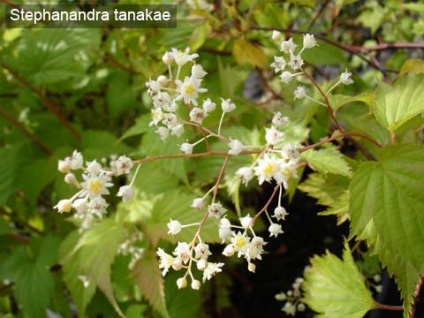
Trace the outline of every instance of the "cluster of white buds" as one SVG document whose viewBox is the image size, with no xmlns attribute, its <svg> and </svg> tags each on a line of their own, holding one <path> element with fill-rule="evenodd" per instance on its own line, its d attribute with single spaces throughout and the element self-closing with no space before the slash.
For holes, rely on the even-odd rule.
<svg viewBox="0 0 424 318">
<path fill-rule="evenodd" d="M 128 266 L 129 269 L 133 269 L 137 261 L 143 256 L 145 249 L 141 247 L 137 246 L 143 241 L 143 235 L 140 231 L 136 231 L 130 235 L 118 248 L 117 252 L 118 254 L 126 256 L 127 255 L 131 256 L 131 259 Z"/>
<path fill-rule="evenodd" d="M 185 270 L 185 274 L 176 281 L 178 288 L 185 288 L 187 285 L 187 276 L 189 276 L 191 281 L 190 285 L 192 289 L 199 290 L 201 283 L 193 274 L 192 264 L 196 264 L 196 268 L 203 273 L 202 282 L 209 280 L 217 273 L 222 271 L 221 267 L 225 264 L 221 263 L 211 262 L 207 260 L 211 253 L 209 249 L 209 245 L 200 241 L 195 244 L 193 239 L 192 243 L 182 242 L 178 242 L 178 243 L 172 254 L 167 254 L 163 249 L 159 248 L 157 254 L 160 259 L 160 263 L 159 268 L 162 269 L 162 274 L 164 277 L 171 267 L 176 271 Z"/>
<path fill-rule="evenodd" d="M 275 299 L 278 301 L 286 302 L 285 303 L 281 310 L 288 316 L 295 316 L 297 312 L 302 312 L 306 310 L 306 305 L 301 302 L 302 295 L 301 290 L 301 286 L 304 280 L 302 277 L 298 277 L 292 285 L 292 289 L 286 292 L 282 292 L 275 295 Z"/>
<path fill-rule="evenodd" d="M 205 0 L 187 0 L 186 3 L 191 9 L 198 10 L 203 10 L 209 12 L 211 12 L 214 8 L 213 4 L 212 4 Z"/>
<path fill-rule="evenodd" d="M 78 190 L 70 199 L 61 199 L 55 207 L 59 213 L 64 213 L 71 212 L 73 208 L 75 211 L 74 218 L 81 219 L 80 230 L 85 230 L 90 228 L 96 217 L 100 219 L 106 212 L 108 204 L 103 196 L 109 194 L 109 188 L 113 186 L 112 177 L 121 175 L 128 174 L 133 166 L 133 161 L 124 155 L 117 158 L 112 158 L 109 167 L 105 167 L 95 160 L 85 162 L 85 167 L 83 155 L 75 150 L 71 156 L 59 161 L 58 166 L 58 170 L 66 175 L 64 178 L 65 182 L 76 187 Z M 134 176 L 130 184 L 120 188 L 117 195 L 123 198 L 124 201 L 131 199 L 133 195 L 132 185 L 136 176 Z M 80 177 L 84 181 L 80 182 L 75 174 L 80 169 Z"/>
<path fill-rule="evenodd" d="M 381 293 L 383 290 L 383 286 L 381 280 L 381 276 L 380 274 L 376 274 L 370 279 L 368 279 L 370 286 L 377 294 Z"/>
</svg>

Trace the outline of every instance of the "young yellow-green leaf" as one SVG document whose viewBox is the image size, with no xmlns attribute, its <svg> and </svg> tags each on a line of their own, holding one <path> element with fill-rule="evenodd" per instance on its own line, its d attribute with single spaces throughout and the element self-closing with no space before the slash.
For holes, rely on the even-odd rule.
<svg viewBox="0 0 424 318">
<path fill-rule="evenodd" d="M 297 188 L 318 200 L 318 204 L 323 205 L 328 207 L 328 209 L 318 214 L 323 215 L 336 215 L 338 220 L 338 224 L 341 224 L 349 218 L 348 210 L 349 208 L 349 197 L 348 188 L 350 182 L 348 178 L 340 175 L 329 174 L 313 173 L 308 176 L 308 178 Z"/>
<path fill-rule="evenodd" d="M 152 252 L 148 252 L 143 255 L 142 261 L 137 262 L 131 274 L 137 285 L 146 298 L 152 306 L 155 309 L 165 318 L 169 317 L 169 315 L 166 307 L 163 276 L 162 278 L 161 273 L 159 268 L 159 264 L 156 255 Z"/>
<path fill-rule="evenodd" d="M 377 91 L 375 104 L 373 108 L 373 112 L 378 122 L 390 131 L 394 131 L 411 118 L 423 112 L 424 112 L 424 74 L 418 74 L 414 75 L 405 75 L 398 78 L 393 86 L 383 83 Z"/>
<path fill-rule="evenodd" d="M 402 66 L 400 71 L 400 75 L 409 74 L 420 74 L 424 73 L 424 60 L 420 59 L 408 59 Z M 421 6 L 424 8 L 424 5 Z"/>
<path fill-rule="evenodd" d="M 263 69 L 267 68 L 268 64 L 268 61 L 266 56 L 262 49 L 248 41 L 243 39 L 237 39 L 234 43 L 233 50 L 233 54 L 238 64 L 242 64 L 247 63 L 253 66 Z"/>
<path fill-rule="evenodd" d="M 342 260 L 328 252 L 323 256 L 315 256 L 311 261 L 311 268 L 305 272 L 305 280 L 302 287 L 305 292 L 304 301 L 309 307 L 319 314 L 314 317 L 331 318 L 361 318 L 370 310 L 374 308 L 375 304 L 363 280 L 363 278 L 356 266 L 352 257 L 351 251 L 346 243 Z"/>
<path fill-rule="evenodd" d="M 312 169 L 322 173 L 330 173 L 337 174 L 345 176 L 351 176 L 351 170 L 348 164 L 340 152 L 333 148 L 328 148 L 324 149 L 316 150 L 311 149 L 301 153 L 300 157 L 309 163 Z"/>
<path fill-rule="evenodd" d="M 424 265 L 422 261 L 424 250 L 424 197 L 422 193 L 424 188 L 424 147 L 419 145 L 400 145 L 396 146 L 388 146 L 381 149 L 378 162 L 368 162 L 361 164 L 353 177 L 350 188 L 350 200 L 351 234 L 367 240 L 384 263 L 396 277 L 404 300 L 404 308 L 410 308 L 414 289 L 410 290 L 404 290 L 405 287 L 411 288 L 418 278 L 418 274 L 424 274 Z M 404 276 L 408 268 L 414 268 L 414 273 Z"/>
<path fill-rule="evenodd" d="M 352 96 L 348 96 L 339 94 L 334 95 L 330 94 L 329 97 L 329 101 L 332 108 L 336 111 L 341 107 L 348 104 L 355 102 L 362 102 L 368 105 L 371 105 L 374 100 L 375 96 L 375 92 L 371 91 L 369 91 L 356 95 Z"/>
</svg>

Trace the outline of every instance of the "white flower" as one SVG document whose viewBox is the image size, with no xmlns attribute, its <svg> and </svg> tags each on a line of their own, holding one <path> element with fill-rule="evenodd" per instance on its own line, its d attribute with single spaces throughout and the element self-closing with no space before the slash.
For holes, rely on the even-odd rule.
<svg viewBox="0 0 424 318">
<path fill-rule="evenodd" d="M 283 308 L 282 307 L 282 311 L 284 311 L 286 315 L 289 315 L 294 316 L 296 313 L 296 306 L 294 305 L 290 302 L 286 302 Z"/>
<path fill-rule="evenodd" d="M 279 112 L 275 112 L 273 117 L 272 120 L 272 125 L 276 127 L 276 128 L 280 128 L 284 126 L 289 122 L 289 118 L 285 116 L 284 116 Z"/>
<path fill-rule="evenodd" d="M 260 185 L 265 181 L 270 182 L 273 177 L 279 173 L 281 168 L 279 167 L 280 162 L 274 156 L 270 156 L 266 154 L 263 158 L 257 161 L 257 165 L 254 169 L 255 173 L 259 180 L 259 185 Z"/>
<path fill-rule="evenodd" d="M 233 111 L 236 107 L 234 103 L 232 103 L 230 99 L 225 99 L 221 98 L 221 107 L 223 112 L 226 113 Z"/>
<path fill-rule="evenodd" d="M 278 235 L 283 233 L 283 231 L 281 225 L 276 223 L 272 223 L 269 227 L 268 230 L 270 233 L 270 237 L 274 236 L 277 237 Z"/>
<path fill-rule="evenodd" d="M 58 203 L 54 208 L 56 208 L 57 209 L 59 213 L 67 213 L 71 211 L 72 209 L 72 201 L 68 199 L 62 199 L 64 200 L 60 200 Z"/>
<path fill-rule="evenodd" d="M 272 39 L 277 42 L 279 42 L 283 37 L 282 33 L 279 31 L 273 30 L 272 35 Z"/>
<path fill-rule="evenodd" d="M 168 82 L 168 80 L 166 76 L 162 75 L 158 76 L 158 77 L 156 82 L 162 87 L 166 86 Z"/>
<path fill-rule="evenodd" d="M 205 270 L 206 266 L 207 268 L 208 261 L 207 263 L 206 259 L 201 259 L 197 261 L 196 265 L 197 269 L 201 271 Z"/>
<path fill-rule="evenodd" d="M 162 60 L 166 65 L 170 65 L 174 61 L 174 57 L 172 53 L 170 52 L 165 52 L 162 58 Z"/>
<path fill-rule="evenodd" d="M 288 214 L 285 208 L 281 206 L 277 206 L 279 207 L 275 208 L 273 217 L 277 219 L 278 221 L 281 220 L 285 220 L 285 219 Z"/>
<path fill-rule="evenodd" d="M 81 169 L 83 165 L 83 157 L 81 153 L 75 150 L 72 155 L 70 165 L 71 165 L 71 169 L 74 170 Z"/>
<path fill-rule="evenodd" d="M 250 239 L 245 233 L 236 232 L 238 233 L 234 234 L 231 240 L 231 242 L 235 252 L 238 252 L 238 256 L 240 257 L 240 255 L 244 255 L 249 245 Z"/>
<path fill-rule="evenodd" d="M 118 158 L 117 160 L 113 162 L 113 167 L 115 170 L 116 175 L 128 174 L 133 166 L 133 162 L 131 159 L 124 155 L 123 155 L 119 157 Z"/>
<path fill-rule="evenodd" d="M 209 12 L 213 10 L 214 8 L 214 6 L 206 1 L 204 0 L 187 0 L 186 2 L 190 7 L 192 9 L 203 10 Z"/>
<path fill-rule="evenodd" d="M 223 263 L 215 263 L 209 262 L 207 266 L 204 270 L 203 272 L 203 276 L 202 281 L 205 282 L 206 280 L 210 280 L 215 274 L 220 272 L 222 271 L 221 267 L 225 264 Z"/>
<path fill-rule="evenodd" d="M 340 77 L 340 82 L 345 85 L 349 85 L 353 83 L 354 82 L 351 78 L 352 73 L 346 71 L 342 73 Z"/>
<path fill-rule="evenodd" d="M 80 185 L 75 176 L 73 173 L 67 173 L 64 178 L 65 183 L 69 184 L 74 185 L 77 187 L 81 186 Z"/>
<path fill-rule="evenodd" d="M 118 197 L 122 197 L 122 200 L 125 202 L 129 201 L 133 198 L 134 194 L 133 187 L 130 185 L 125 185 L 120 187 L 118 192 L 117 195 Z"/>
<path fill-rule="evenodd" d="M 185 265 L 191 258 L 191 249 L 190 245 L 186 242 L 178 242 L 177 246 L 174 251 L 173 253 L 176 257 L 181 259 L 181 260 Z"/>
<path fill-rule="evenodd" d="M 297 310 L 301 312 L 305 311 L 306 309 L 306 308 L 305 304 L 301 303 L 300 302 L 297 306 Z"/>
<path fill-rule="evenodd" d="M 162 121 L 165 126 L 170 129 L 174 127 L 179 124 L 179 122 L 178 118 L 175 114 L 171 113 L 166 113 L 165 115 L 164 113 L 163 121 Z"/>
<path fill-rule="evenodd" d="M 105 213 L 108 206 L 108 204 L 104 198 L 100 196 L 99 196 L 92 198 L 89 202 L 89 208 L 90 212 L 96 214 L 100 217 L 101 217 L 101 214 Z"/>
<path fill-rule="evenodd" d="M 300 86 L 297 87 L 294 92 L 294 98 L 297 99 L 302 99 L 306 97 L 306 91 L 304 87 L 300 85 Z"/>
<path fill-rule="evenodd" d="M 283 292 L 280 293 L 275 295 L 275 299 L 278 301 L 283 301 L 287 299 L 287 295 Z"/>
<path fill-rule="evenodd" d="M 304 63 L 304 62 L 301 56 L 299 55 L 293 55 L 293 53 L 290 57 L 289 65 L 293 70 L 297 70 L 301 68 Z"/>
<path fill-rule="evenodd" d="M 168 230 L 168 234 L 172 235 L 176 235 L 177 234 L 181 231 L 182 227 L 181 223 L 179 221 L 170 219 L 170 222 L 167 223 Z"/>
<path fill-rule="evenodd" d="M 69 173 L 71 170 L 71 161 L 69 157 L 68 157 L 63 160 L 59 160 L 58 163 L 58 171 L 62 173 Z"/>
<path fill-rule="evenodd" d="M 216 104 L 211 101 L 209 97 L 208 99 L 204 100 L 202 106 L 205 112 L 208 113 L 212 112 L 216 108 Z"/>
<path fill-rule="evenodd" d="M 177 279 L 176 283 L 178 287 L 178 289 L 181 289 L 186 287 L 187 285 L 187 281 L 185 277 L 186 276 L 182 277 L 178 279 Z"/>
<path fill-rule="evenodd" d="M 209 249 L 209 245 L 204 243 L 198 243 L 195 247 L 194 252 L 195 250 L 195 258 L 198 259 L 205 259 L 205 260 L 212 254 Z"/>
<path fill-rule="evenodd" d="M 240 223 L 244 229 L 245 228 L 252 226 L 251 225 L 252 217 L 249 216 L 251 215 L 247 215 L 241 218 L 240 219 Z"/>
<path fill-rule="evenodd" d="M 227 210 L 224 208 L 223 207 L 220 202 L 214 202 L 208 206 L 208 209 L 209 217 L 213 217 L 217 219 L 219 219 Z"/>
<path fill-rule="evenodd" d="M 204 88 L 200 88 L 201 81 L 197 79 L 188 77 L 185 77 L 184 82 L 179 81 L 181 80 L 176 80 L 175 82 L 177 86 L 175 91 L 179 94 L 175 100 L 179 100 L 183 99 L 185 103 L 191 103 L 195 106 L 196 106 L 198 105 L 197 101 L 198 95 L 199 93 L 203 93 L 207 91 L 208 90 Z"/>
<path fill-rule="evenodd" d="M 196 198 L 193 200 L 193 204 L 192 202 L 191 207 L 193 207 L 193 208 L 201 210 L 202 209 L 206 206 L 206 203 L 204 198 Z"/>
<path fill-rule="evenodd" d="M 191 287 L 193 290 L 197 290 L 199 289 L 201 284 L 200 281 L 196 280 L 192 280 Z"/>
<path fill-rule="evenodd" d="M 151 110 L 151 115 L 152 119 L 149 124 L 149 126 L 156 126 L 159 122 L 163 120 L 165 115 L 161 108 L 156 107 Z"/>
<path fill-rule="evenodd" d="M 78 213 L 86 213 L 89 208 L 88 200 L 87 198 L 83 198 L 81 199 L 77 199 L 73 202 L 73 206 L 77 212 Z"/>
<path fill-rule="evenodd" d="M 184 153 L 185 154 L 192 154 L 194 145 L 189 143 L 182 143 L 180 147 L 180 151 Z"/>
<path fill-rule="evenodd" d="M 266 243 L 263 239 L 262 237 L 256 236 L 251 240 L 251 241 L 248 246 L 246 253 L 246 257 L 249 262 L 252 260 L 258 259 L 262 259 L 261 255 L 264 251 L 263 246 L 267 244 Z"/>
<path fill-rule="evenodd" d="M 200 64 L 194 64 L 191 69 L 191 76 L 195 78 L 196 79 L 203 79 L 206 74 L 207 76 L 207 72 L 205 72 L 203 68 Z"/>
<path fill-rule="evenodd" d="M 153 104 L 155 108 L 157 108 L 161 109 L 161 108 L 165 109 L 165 108 L 169 109 L 172 104 L 173 100 L 170 95 L 166 92 L 160 92 L 152 98 Z"/>
<path fill-rule="evenodd" d="M 191 61 L 195 61 L 193 60 L 198 57 L 198 54 L 197 53 L 189 54 L 190 50 L 191 49 L 187 47 L 185 50 L 185 51 L 178 50 L 174 48 L 171 50 L 173 58 L 178 66 L 182 66 Z"/>
<path fill-rule="evenodd" d="M 174 126 L 171 129 L 171 134 L 179 137 L 183 134 L 184 130 L 184 128 L 183 124 L 178 124 Z"/>
<path fill-rule="evenodd" d="M 111 179 L 105 175 L 91 175 L 89 176 L 84 174 L 82 175 L 85 181 L 81 183 L 82 188 L 85 190 L 82 195 L 88 194 L 90 198 L 94 198 L 102 195 L 109 194 L 109 190 L 106 188 L 113 186 L 113 184 L 109 182 L 107 182 Z"/>
<path fill-rule="evenodd" d="M 158 127 L 155 132 L 157 133 L 162 141 L 164 141 L 168 138 L 169 134 L 169 129 L 165 127 Z"/>
<path fill-rule="evenodd" d="M 229 149 L 228 154 L 233 155 L 237 155 L 241 153 L 244 149 L 244 146 L 239 140 L 235 139 L 230 139 L 230 141 L 228 144 L 228 146 L 230 147 L 230 151 Z"/>
<path fill-rule="evenodd" d="M 229 220 L 224 217 L 219 220 L 219 237 L 223 242 L 231 239 L 232 233 L 231 228 L 231 224 Z"/>
<path fill-rule="evenodd" d="M 256 269 L 256 265 L 252 263 L 249 262 L 248 265 L 248 270 L 253 273 L 255 273 Z"/>
<path fill-rule="evenodd" d="M 200 124 L 201 124 L 203 120 L 205 117 L 205 112 L 203 108 L 197 107 L 193 107 L 190 112 L 189 114 L 190 118 L 190 121 Z"/>
<path fill-rule="evenodd" d="M 233 245 L 234 244 L 230 244 L 228 245 L 224 248 L 224 249 L 222 253 L 225 256 L 230 257 L 234 255 L 235 253 L 235 249 Z"/>
<path fill-rule="evenodd" d="M 274 58 L 274 62 L 270 65 L 273 69 L 274 67 L 274 72 L 277 73 L 285 69 L 287 63 L 284 57 L 280 57 L 276 56 Z"/>
<path fill-rule="evenodd" d="M 314 47 L 318 45 L 315 38 L 313 34 L 305 34 L 303 37 L 303 47 L 306 49 Z"/>
<path fill-rule="evenodd" d="M 147 93 L 150 95 L 152 95 L 159 92 L 162 86 L 157 80 L 151 80 L 151 79 L 147 82 L 146 83 L 146 87 L 148 88 Z"/>
<path fill-rule="evenodd" d="M 267 143 L 267 144 L 275 146 L 276 145 L 282 141 L 284 137 L 284 133 L 278 130 L 275 126 L 271 126 L 270 128 L 266 128 L 265 138 Z"/>
<path fill-rule="evenodd" d="M 281 81 L 286 84 L 290 83 L 294 75 L 290 72 L 288 71 L 284 71 L 280 76 Z"/>
<path fill-rule="evenodd" d="M 165 276 L 171 266 L 172 266 L 174 259 L 172 256 L 166 253 L 165 253 L 163 249 L 159 248 L 157 252 L 157 254 L 159 257 L 160 258 L 159 263 L 159 268 L 162 269 L 163 269 L 162 274 L 162 276 Z"/>
<path fill-rule="evenodd" d="M 253 177 L 253 169 L 250 167 L 242 167 L 237 170 L 235 174 L 239 177 L 240 177 L 243 183 L 243 184 L 247 185 L 247 184 Z"/>
<path fill-rule="evenodd" d="M 87 161 L 87 166 L 85 170 L 88 174 L 93 175 L 99 175 L 102 171 L 102 167 L 95 159 L 94 161 L 88 162 Z"/>
<path fill-rule="evenodd" d="M 297 46 L 293 41 L 292 37 L 291 39 L 281 42 L 280 47 L 280 51 L 281 51 L 288 54 L 291 53 L 293 53 Z"/>
</svg>

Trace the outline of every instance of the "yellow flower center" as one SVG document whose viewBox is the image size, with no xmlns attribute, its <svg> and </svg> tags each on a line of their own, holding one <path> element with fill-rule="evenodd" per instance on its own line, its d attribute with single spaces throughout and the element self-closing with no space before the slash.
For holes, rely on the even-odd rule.
<svg viewBox="0 0 424 318">
<path fill-rule="evenodd" d="M 190 83 L 186 83 L 185 85 L 184 83 L 183 90 L 184 94 L 188 96 L 192 96 L 196 93 L 196 89 L 194 85 Z"/>
<path fill-rule="evenodd" d="M 88 182 L 88 186 L 87 188 L 89 192 L 94 194 L 96 195 L 100 194 L 104 187 L 104 182 L 103 180 L 99 178 L 94 178 L 96 179 L 92 179 Z"/>
<path fill-rule="evenodd" d="M 246 238 L 243 236 L 238 236 L 236 237 L 235 238 L 234 243 L 233 243 L 236 249 L 242 249 L 245 245 L 246 247 L 247 242 Z"/>
<path fill-rule="evenodd" d="M 270 162 L 266 163 L 266 164 L 263 169 L 263 173 L 268 176 L 273 175 L 275 171 L 275 164 L 273 162 Z"/>
</svg>

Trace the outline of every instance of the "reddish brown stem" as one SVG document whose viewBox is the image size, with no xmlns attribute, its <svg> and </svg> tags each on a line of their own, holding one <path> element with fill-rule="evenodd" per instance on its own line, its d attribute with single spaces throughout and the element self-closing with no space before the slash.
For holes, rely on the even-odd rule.
<svg viewBox="0 0 424 318">
<path fill-rule="evenodd" d="M 414 300 L 409 317 L 410 318 L 415 318 L 416 309 L 416 305 L 418 301 L 420 292 L 423 284 L 423 278 L 424 277 L 420 276 L 418 281 L 416 287 L 414 294 Z"/>
<path fill-rule="evenodd" d="M 21 131 L 30 139 L 45 153 L 49 156 L 52 155 L 52 151 L 35 135 L 31 132 L 20 122 L 10 114 L 2 108 L 0 106 L 0 114 L 5 118 L 12 124 Z"/>
<path fill-rule="evenodd" d="M 44 96 L 42 92 L 30 83 L 24 78 L 16 71 L 12 69 L 8 66 L 2 63 L 2 67 L 10 73 L 22 84 L 28 88 L 37 96 L 47 109 L 55 115 L 60 121 L 71 133 L 77 140 L 81 140 L 81 136 L 79 134 L 72 126 L 55 105 L 48 99 Z"/>
</svg>

